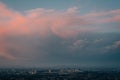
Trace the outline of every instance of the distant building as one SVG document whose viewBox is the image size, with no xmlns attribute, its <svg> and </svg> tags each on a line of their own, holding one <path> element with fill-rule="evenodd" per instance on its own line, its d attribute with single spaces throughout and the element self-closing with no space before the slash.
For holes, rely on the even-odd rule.
<svg viewBox="0 0 120 80">
<path fill-rule="evenodd" d="M 50 68 L 48 71 L 50 74 L 52 72 Z"/>
<path fill-rule="evenodd" d="M 32 73 L 32 75 L 37 73 L 37 71 L 35 70 L 33 70 L 29 72 L 31 75 Z"/>
</svg>

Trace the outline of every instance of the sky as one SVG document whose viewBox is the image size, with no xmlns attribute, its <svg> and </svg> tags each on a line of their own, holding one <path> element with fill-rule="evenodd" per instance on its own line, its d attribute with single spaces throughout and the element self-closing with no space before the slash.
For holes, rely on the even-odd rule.
<svg viewBox="0 0 120 80">
<path fill-rule="evenodd" d="M 25 67 L 30 67 L 35 66 L 39 67 L 43 66 L 60 65 L 70 65 L 93 66 L 117 67 L 119 67 L 120 65 L 120 4 L 119 6 L 120 2 L 119 0 L 0 0 L 0 67 L 16 67 L 20 66 Z"/>
</svg>

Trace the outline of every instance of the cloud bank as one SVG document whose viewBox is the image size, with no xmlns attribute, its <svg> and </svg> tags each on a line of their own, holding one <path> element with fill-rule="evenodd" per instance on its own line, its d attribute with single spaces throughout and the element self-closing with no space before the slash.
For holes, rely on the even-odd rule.
<svg viewBox="0 0 120 80">
<path fill-rule="evenodd" d="M 63 47 L 63 45 L 59 43 L 67 39 L 67 40 L 84 33 L 95 32 L 102 30 L 108 30 L 103 27 L 99 27 L 100 25 L 112 23 L 119 23 L 120 21 L 120 9 L 116 10 L 97 12 L 87 13 L 83 15 L 81 15 L 78 11 L 80 10 L 76 7 L 73 7 L 63 11 L 51 9 L 39 8 L 34 9 L 30 10 L 27 10 L 23 12 L 16 11 L 12 9 L 7 7 L 5 4 L 1 3 L 0 4 L 0 50 L 0 57 L 10 60 L 15 60 L 21 58 L 20 60 L 26 60 L 27 62 L 27 58 L 32 58 L 34 52 L 34 55 L 37 55 L 33 58 L 35 59 L 38 54 L 38 52 L 41 59 L 44 55 L 48 57 L 49 52 L 54 53 L 52 52 L 56 52 L 57 54 L 57 51 L 51 48 L 50 49 L 50 45 L 54 45 L 55 48 L 58 49 L 58 53 L 62 48 L 65 52 L 69 53 L 69 50 L 72 48 L 78 49 L 79 52 L 79 48 L 85 48 L 89 51 L 86 47 L 87 47 L 96 43 L 96 44 L 103 41 L 103 39 L 97 39 L 91 44 L 89 43 L 91 42 L 83 39 L 78 39 L 74 41 L 68 45 Z M 117 43 L 113 46 L 116 47 L 120 45 L 120 42 L 115 42 Z M 70 46 L 71 48 L 67 48 L 67 46 Z M 67 49 L 65 50 L 63 48 Z M 54 56 L 56 55 L 54 54 L 53 54 Z M 56 40 L 56 45 L 55 43 Z M 57 36 L 57 40 L 56 38 Z M 46 51 L 47 49 L 47 53 Z"/>
<path fill-rule="evenodd" d="M 5 4 L 1 3 L 0 4 L 0 24 L 1 28 L 0 35 L 3 36 L 8 34 L 8 35 L 12 34 L 10 35 L 32 35 L 37 33 L 38 34 L 44 36 L 48 35 L 50 32 L 58 36 L 62 37 L 66 37 L 73 36 L 78 33 L 82 32 L 86 32 L 99 30 L 98 27 L 94 27 L 94 25 L 99 24 L 103 24 L 113 22 L 120 22 L 120 10 L 114 10 L 95 13 L 96 12 L 90 13 L 88 13 L 84 15 L 80 15 L 77 11 L 78 11 L 78 8 L 76 7 L 70 8 L 65 11 L 61 11 L 52 9 L 49 9 L 39 8 L 26 11 L 24 13 L 12 10 L 12 9 L 7 7 Z"/>
</svg>

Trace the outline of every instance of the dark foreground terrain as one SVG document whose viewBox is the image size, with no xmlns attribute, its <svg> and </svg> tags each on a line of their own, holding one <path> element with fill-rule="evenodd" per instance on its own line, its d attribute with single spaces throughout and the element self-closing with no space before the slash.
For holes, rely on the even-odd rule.
<svg viewBox="0 0 120 80">
<path fill-rule="evenodd" d="M 72 68 L 68 68 L 56 69 L 36 69 L 30 68 L 32 69 L 0 69 L 0 80 L 120 80 L 120 71 L 116 71 L 118 70 L 115 71 L 111 70 L 110 71 L 100 70 L 84 70 Z"/>
</svg>

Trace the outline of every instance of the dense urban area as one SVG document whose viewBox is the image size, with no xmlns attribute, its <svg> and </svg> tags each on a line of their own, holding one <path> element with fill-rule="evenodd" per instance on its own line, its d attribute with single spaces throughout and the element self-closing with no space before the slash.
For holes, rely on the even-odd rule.
<svg viewBox="0 0 120 80">
<path fill-rule="evenodd" d="M 16 68 L 5 69 L 1 68 L 3 69 L 0 69 L 0 80 L 120 80 L 120 71 L 116 70 L 84 70 L 77 68 L 68 68 L 52 69 L 49 68 L 47 69 L 31 68 L 27 69 L 14 69 Z"/>
</svg>

